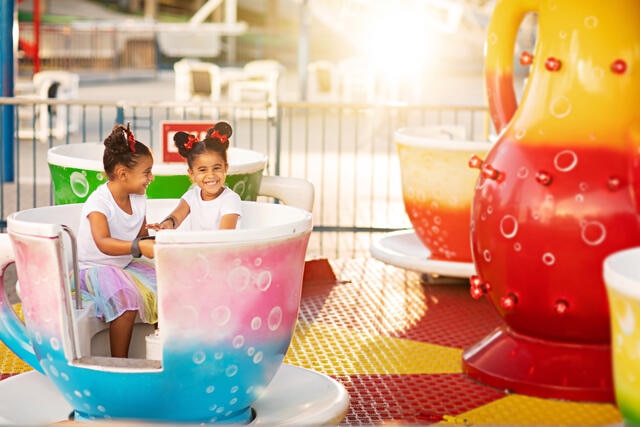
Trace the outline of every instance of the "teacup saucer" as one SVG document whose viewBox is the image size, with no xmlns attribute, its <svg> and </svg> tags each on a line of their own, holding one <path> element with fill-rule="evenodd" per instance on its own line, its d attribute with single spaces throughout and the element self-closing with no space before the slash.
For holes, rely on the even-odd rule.
<svg viewBox="0 0 640 427">
<path fill-rule="evenodd" d="M 275 376 L 264 394 L 253 406 L 256 417 L 249 425 L 288 426 L 338 424 L 344 417 L 348 409 L 349 401 L 348 394 L 342 385 L 328 376 L 303 368 L 283 364 Z M 0 425 L 46 425 L 67 420 L 72 409 L 48 378 L 36 371 L 30 371 L 0 381 Z"/>
<path fill-rule="evenodd" d="M 457 262 L 429 259 L 430 253 L 428 249 L 424 246 L 412 229 L 391 232 L 384 235 L 373 240 L 370 249 L 372 256 L 379 260 L 392 265 L 410 270 L 428 274 L 448 277 L 467 278 L 475 274 L 475 265 L 471 262 Z"/>
</svg>

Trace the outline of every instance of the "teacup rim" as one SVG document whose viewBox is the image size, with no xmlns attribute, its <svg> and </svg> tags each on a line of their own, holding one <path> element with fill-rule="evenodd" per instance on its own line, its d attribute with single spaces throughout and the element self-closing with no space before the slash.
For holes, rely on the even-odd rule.
<svg viewBox="0 0 640 427">
<path fill-rule="evenodd" d="M 638 267 L 638 261 L 640 261 L 640 246 L 625 249 L 614 252 L 605 257 L 603 264 L 603 279 L 607 288 L 631 297 L 640 299 L 640 267 Z M 634 276 L 634 270 L 638 272 Z"/>
<path fill-rule="evenodd" d="M 73 143 L 55 146 L 48 149 L 47 154 L 47 164 L 63 167 L 72 167 L 76 169 L 94 171 L 103 171 L 102 156 L 104 146 L 101 142 L 90 142 Z M 267 162 L 267 155 L 255 150 L 231 146 L 228 152 L 230 160 L 228 174 L 248 174 L 262 171 L 265 167 Z M 154 158 L 154 164 L 152 169 L 152 173 L 160 176 L 185 175 L 187 170 L 186 159 L 184 162 L 166 163 Z M 95 158 L 86 158 L 74 156 L 70 156 L 66 151 L 77 149 L 79 146 L 86 150 L 99 150 L 99 155 Z M 233 163 L 234 152 L 247 157 L 247 161 L 240 163 Z M 157 157 L 156 152 L 153 157 Z M 71 158 L 74 162 L 70 162 Z"/>
<path fill-rule="evenodd" d="M 439 128 L 445 128 L 448 126 L 410 126 L 397 129 L 394 133 L 394 140 L 396 144 L 402 144 L 421 147 L 441 148 L 445 149 L 466 150 L 479 150 L 477 149 L 488 150 L 494 143 L 489 140 L 471 140 L 467 138 L 461 139 L 454 138 L 448 139 L 408 134 L 409 131 L 424 130 L 433 130 Z"/>
</svg>

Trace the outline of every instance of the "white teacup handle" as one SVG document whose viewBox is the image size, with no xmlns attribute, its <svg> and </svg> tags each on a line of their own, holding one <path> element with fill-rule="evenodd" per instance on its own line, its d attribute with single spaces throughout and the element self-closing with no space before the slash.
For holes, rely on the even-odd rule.
<svg viewBox="0 0 640 427">
<path fill-rule="evenodd" d="M 5 289 L 4 282 L 4 274 L 8 266 L 15 261 L 13 249 L 8 234 L 4 233 L 0 233 L 0 340 L 14 353 L 21 359 L 40 372 L 44 373 L 36 356 L 33 348 L 28 336 L 25 325 L 15 312 L 10 302 Z"/>
<path fill-rule="evenodd" d="M 312 183 L 305 179 L 298 178 L 266 175 L 268 176 L 262 176 L 259 192 L 259 195 L 277 198 L 286 205 L 301 208 L 311 212 L 313 208 L 314 198 L 314 187 Z"/>
</svg>

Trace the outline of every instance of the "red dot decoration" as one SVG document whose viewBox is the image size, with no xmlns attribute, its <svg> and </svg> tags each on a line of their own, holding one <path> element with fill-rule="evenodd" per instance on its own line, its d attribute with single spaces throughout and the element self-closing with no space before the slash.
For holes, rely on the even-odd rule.
<svg viewBox="0 0 640 427">
<path fill-rule="evenodd" d="M 551 57 L 549 57 L 545 62 L 545 67 L 548 71 L 552 71 L 554 72 L 560 70 L 561 66 L 561 62 L 557 58 Z"/>
<path fill-rule="evenodd" d="M 469 167 L 472 168 L 480 169 L 483 163 L 483 160 L 479 157 L 476 155 L 472 155 L 468 162 Z"/>
<path fill-rule="evenodd" d="M 517 302 L 517 298 L 513 293 L 509 293 L 507 296 L 501 297 L 500 302 L 501 307 L 505 309 L 506 310 L 510 310 L 514 308 Z"/>
<path fill-rule="evenodd" d="M 524 66 L 529 65 L 531 64 L 533 60 L 533 55 L 530 53 L 525 51 L 521 53 L 520 58 L 520 64 Z"/>
<path fill-rule="evenodd" d="M 622 74 L 626 72 L 627 66 L 626 62 L 625 61 L 621 59 L 616 59 L 611 65 L 611 71 L 615 73 L 616 74 Z"/>
<path fill-rule="evenodd" d="M 486 178 L 497 180 L 501 173 L 492 166 L 485 163 L 482 167 L 481 172 L 482 170 L 482 175 Z"/>
<path fill-rule="evenodd" d="M 554 310 L 555 310 L 557 314 L 562 315 L 566 313 L 568 309 L 569 305 L 567 301 L 560 299 L 555 302 L 554 306 Z"/>
<path fill-rule="evenodd" d="M 552 178 L 550 174 L 544 171 L 538 171 L 536 174 L 536 181 L 542 185 L 547 186 L 551 184 L 552 180 Z"/>
<path fill-rule="evenodd" d="M 609 177 L 607 182 L 607 186 L 610 191 L 615 191 L 619 189 L 621 185 L 621 179 L 615 176 L 610 176 L 612 177 Z"/>
</svg>

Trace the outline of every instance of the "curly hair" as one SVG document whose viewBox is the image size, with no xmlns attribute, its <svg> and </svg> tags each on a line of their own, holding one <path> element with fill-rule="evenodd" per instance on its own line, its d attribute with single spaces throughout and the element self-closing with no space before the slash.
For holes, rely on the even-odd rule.
<svg viewBox="0 0 640 427">
<path fill-rule="evenodd" d="M 116 124 L 108 136 L 104 139 L 103 167 L 109 179 L 113 179 L 116 166 L 119 164 L 131 169 L 135 167 L 141 157 L 146 156 L 153 157 L 150 149 L 143 143 L 135 139 L 134 135 L 130 128 L 130 123 L 126 127 L 121 124 Z"/>
</svg>

